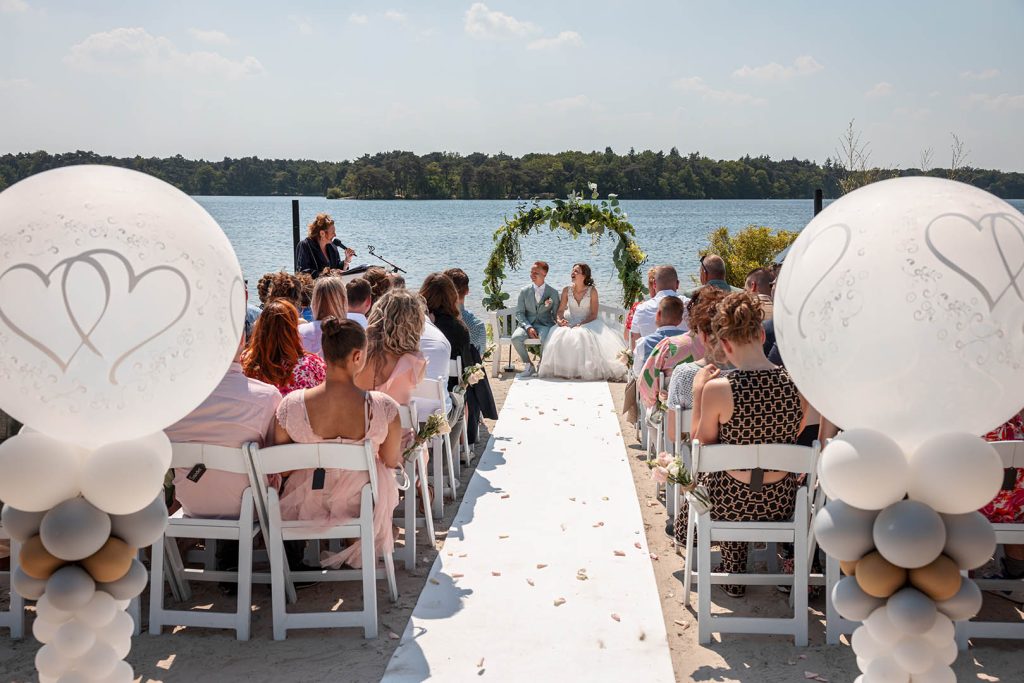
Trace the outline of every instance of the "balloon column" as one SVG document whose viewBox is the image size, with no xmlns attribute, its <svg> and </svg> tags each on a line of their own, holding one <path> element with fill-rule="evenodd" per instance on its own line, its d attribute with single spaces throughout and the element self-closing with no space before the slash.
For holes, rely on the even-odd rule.
<svg viewBox="0 0 1024 683">
<path fill-rule="evenodd" d="M 819 483 L 831 501 L 815 515 L 814 528 L 821 549 L 840 560 L 844 575 L 831 596 L 840 615 L 862 623 L 851 639 L 863 683 L 911 681 L 917 683 L 956 681 L 951 666 L 957 657 L 953 621 L 972 618 L 980 608 L 983 596 L 975 583 L 960 573 L 986 564 L 996 547 L 994 531 L 978 510 L 996 496 L 1003 478 L 1000 456 L 978 436 L 1003 423 L 1024 406 L 1024 217 L 1007 203 L 983 191 L 956 182 L 930 178 L 900 178 L 868 185 L 832 203 L 803 230 L 787 257 L 776 288 L 775 331 L 787 367 L 804 396 L 830 420 L 846 430 L 822 452 Z"/>
<path fill-rule="evenodd" d="M 211 392 L 227 368 L 241 336 L 244 311 L 243 279 L 231 245 L 214 220 L 194 201 L 170 185 L 142 173 L 105 166 L 75 166 L 34 175 L 0 193 L 0 408 L 26 425 L 22 433 L 0 444 L 0 495 L 3 527 L 23 546 L 12 574 L 12 588 L 28 599 L 38 600 L 33 634 L 43 644 L 35 659 L 41 681 L 131 681 L 134 671 L 124 658 L 130 650 L 133 621 L 124 609 L 145 587 L 149 577 L 137 551 L 159 540 L 168 522 L 162 487 L 171 458 L 171 445 L 161 430 L 186 415 Z"/>
</svg>

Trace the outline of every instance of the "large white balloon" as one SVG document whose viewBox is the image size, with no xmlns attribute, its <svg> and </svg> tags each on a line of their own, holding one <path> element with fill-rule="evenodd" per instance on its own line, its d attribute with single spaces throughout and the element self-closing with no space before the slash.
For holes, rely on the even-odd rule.
<svg viewBox="0 0 1024 683">
<path fill-rule="evenodd" d="M 107 444 L 91 452 L 85 459 L 80 479 L 82 495 L 96 507 L 112 515 L 126 515 L 140 511 L 152 502 L 155 496 L 161 489 L 169 462 L 159 441 L 152 437 L 128 441 L 121 441 Z M 167 453 L 170 452 L 169 442 L 164 435 L 162 440 L 168 443 Z"/>
<path fill-rule="evenodd" d="M 853 506 L 865 510 L 879 510 L 900 500 L 907 494 L 908 465 L 905 455 L 896 442 L 885 434 L 869 429 L 850 429 L 831 440 L 822 453 L 819 465 L 820 483 L 831 500 L 840 499 Z M 878 476 L 883 471 L 886 476 Z"/>
<path fill-rule="evenodd" d="M 244 283 L 231 244 L 212 217 L 192 199 L 165 182 L 139 172 L 107 166 L 73 166 L 31 176 L 0 193 L 0 408 L 36 429 L 89 447 L 135 438 L 161 430 L 187 414 L 212 391 L 230 363 L 242 332 L 244 313 Z"/>
<path fill-rule="evenodd" d="M 925 440 L 910 456 L 911 483 L 909 489 L 909 498 L 923 502 L 943 514 L 963 514 L 977 510 L 990 502 L 1000 490 L 1003 477 L 1002 461 L 995 449 L 980 438 L 967 433 L 943 433 Z M 1024 337 L 1024 329 L 1019 336 Z"/>
<path fill-rule="evenodd" d="M 22 433 L 9 438 L 0 445 L 0 498 L 6 505 L 25 512 L 44 512 L 79 493 L 79 472 L 84 451 L 71 444 L 52 438 L 40 433 Z M 0 379 L 0 396 L 5 390 L 5 382 Z M 0 332 L 0 358 L 3 354 L 2 332 Z"/>
<path fill-rule="evenodd" d="M 835 201 L 808 224 L 789 251 L 776 286 L 774 322 L 777 341 L 786 366 L 805 397 L 825 416 L 846 429 L 869 428 L 891 435 L 907 452 L 933 434 L 956 431 L 982 435 L 1020 410 L 1024 397 L 1024 216 L 1005 201 L 972 186 L 942 179 L 918 177 L 893 179 L 870 184 Z"/>
</svg>

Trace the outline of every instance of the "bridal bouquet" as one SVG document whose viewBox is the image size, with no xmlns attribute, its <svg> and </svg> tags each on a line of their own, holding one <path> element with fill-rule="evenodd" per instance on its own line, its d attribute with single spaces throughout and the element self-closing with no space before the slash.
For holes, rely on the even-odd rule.
<svg viewBox="0 0 1024 683">
<path fill-rule="evenodd" d="M 678 485 L 684 492 L 698 514 L 702 514 L 711 510 L 711 503 L 709 495 L 705 487 L 696 483 L 691 473 L 679 457 L 674 457 L 667 452 L 661 451 L 654 462 L 647 464 L 652 471 L 652 478 L 660 484 L 669 483 Z"/>
<path fill-rule="evenodd" d="M 427 442 L 437 436 L 441 436 L 450 433 L 451 429 L 446 417 L 442 412 L 438 411 L 431 414 L 424 423 L 421 424 L 412 442 L 403 452 L 403 458 L 405 462 L 412 462 L 416 456 L 420 448 Z"/>
<path fill-rule="evenodd" d="M 464 369 L 458 386 L 453 389 L 460 393 L 465 393 L 467 389 L 485 378 L 485 369 L 483 364 L 474 364 Z"/>
</svg>

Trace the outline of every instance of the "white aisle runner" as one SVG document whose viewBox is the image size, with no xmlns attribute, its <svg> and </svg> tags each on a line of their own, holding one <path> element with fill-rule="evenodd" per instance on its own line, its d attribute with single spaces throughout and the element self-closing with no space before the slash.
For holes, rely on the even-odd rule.
<svg viewBox="0 0 1024 683">
<path fill-rule="evenodd" d="M 672 682 L 674 678 L 660 603 L 632 477 L 608 385 L 602 382 L 574 382 L 533 379 L 513 382 L 492 437 L 467 490 L 444 547 L 435 562 L 408 625 L 384 675 L 383 681 L 468 680 L 533 681 L 563 680 Z"/>
</svg>

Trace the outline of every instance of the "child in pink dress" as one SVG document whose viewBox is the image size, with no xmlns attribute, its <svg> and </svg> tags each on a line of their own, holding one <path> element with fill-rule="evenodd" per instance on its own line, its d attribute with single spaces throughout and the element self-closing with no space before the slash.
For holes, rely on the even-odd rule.
<svg viewBox="0 0 1024 683">
<path fill-rule="evenodd" d="M 366 337 L 361 326 L 354 322 L 327 318 L 322 325 L 324 354 L 327 362 L 327 380 L 322 386 L 293 392 L 284 398 L 277 410 L 276 443 L 316 443 L 323 442 L 358 443 L 369 438 L 377 453 L 378 495 L 374 510 L 375 547 L 377 555 L 392 552 L 394 543 L 392 517 L 400 498 L 394 470 L 401 462 L 401 430 L 397 402 L 381 392 L 365 392 L 356 386 L 353 379 L 365 361 Z M 368 473 L 359 471 L 327 470 L 323 488 L 316 490 L 312 488 L 313 470 L 297 470 L 290 474 L 285 483 L 280 503 L 283 520 L 322 521 L 326 526 L 342 523 L 359 516 L 361 490 L 369 481 Z M 340 552 L 323 558 L 320 565 L 334 567 L 344 564 L 357 568 L 361 566 L 360 543 L 357 541 Z"/>
</svg>

